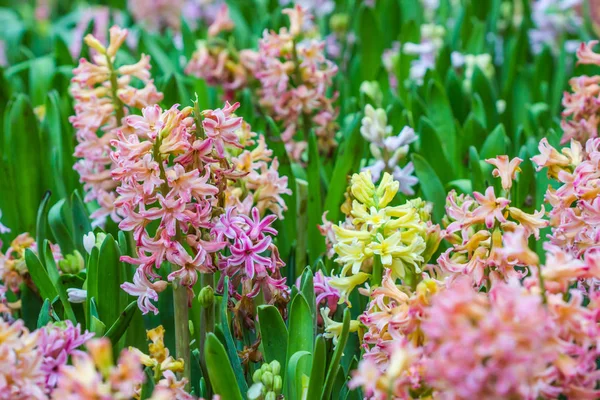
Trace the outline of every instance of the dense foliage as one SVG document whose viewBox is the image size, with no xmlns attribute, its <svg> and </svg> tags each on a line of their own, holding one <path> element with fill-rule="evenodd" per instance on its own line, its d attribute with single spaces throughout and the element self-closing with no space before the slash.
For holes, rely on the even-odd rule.
<svg viewBox="0 0 600 400">
<path fill-rule="evenodd" d="M 142 0 L 94 2 L 51 0 L 0 2 L 0 334 L 0 399 L 595 399 L 600 398 L 600 55 L 595 39 L 600 31 L 600 2 L 593 0 Z"/>
</svg>

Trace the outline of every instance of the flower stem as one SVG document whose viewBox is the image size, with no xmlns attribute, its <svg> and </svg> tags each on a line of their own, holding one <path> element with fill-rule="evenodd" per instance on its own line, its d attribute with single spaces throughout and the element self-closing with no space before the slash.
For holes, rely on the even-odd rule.
<svg viewBox="0 0 600 400">
<path fill-rule="evenodd" d="M 201 309 L 201 316 L 200 333 L 199 346 L 201 369 L 208 388 L 210 389 L 211 387 L 208 375 L 208 370 L 206 364 L 205 353 L 204 351 L 207 334 L 214 331 L 215 320 L 214 319 L 214 313 L 215 304 L 214 301 Z M 213 274 L 206 273 L 200 276 L 202 289 L 203 288 L 208 286 L 213 287 L 214 283 L 214 279 Z"/>
<path fill-rule="evenodd" d="M 374 257 L 372 273 L 371 278 L 371 285 L 372 287 L 376 287 L 381 286 L 382 281 L 383 267 L 381 262 L 381 258 L 379 256 L 375 255 Z"/>
<path fill-rule="evenodd" d="M 183 377 L 187 379 L 186 388 L 188 390 L 191 379 L 191 366 L 190 357 L 191 353 L 190 346 L 189 318 L 188 316 L 189 312 L 188 307 L 187 288 L 177 282 L 173 286 L 174 310 L 176 349 L 176 357 L 184 361 L 184 368 Z"/>
<path fill-rule="evenodd" d="M 123 108 L 124 106 L 121 100 L 118 96 L 117 92 L 118 88 L 117 73 L 111 60 L 110 56 L 106 55 L 107 65 L 110 71 L 110 76 L 111 92 L 113 104 L 117 121 L 117 124 L 119 127 L 124 116 Z"/>
</svg>

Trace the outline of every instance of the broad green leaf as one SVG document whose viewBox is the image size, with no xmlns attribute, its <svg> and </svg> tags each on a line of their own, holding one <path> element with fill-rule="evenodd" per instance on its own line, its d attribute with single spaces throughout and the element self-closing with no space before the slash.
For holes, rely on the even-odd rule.
<svg viewBox="0 0 600 400">
<path fill-rule="evenodd" d="M 308 252 L 310 259 L 311 266 L 325 250 L 325 243 L 318 228 L 321 223 L 322 213 L 321 179 L 320 172 L 321 163 L 315 135 L 311 132 L 309 140 L 309 157 L 307 173 L 308 181 L 308 226 L 307 230 L 308 238 Z"/>
<path fill-rule="evenodd" d="M 324 336 L 320 335 L 316 337 L 315 346 L 313 354 L 309 385 L 307 396 L 307 399 L 318 399 L 322 392 L 325 380 L 325 375 L 327 360 L 326 345 Z"/>
<path fill-rule="evenodd" d="M 350 132 L 348 139 L 341 143 L 339 152 L 338 152 L 331 180 L 326 196 L 324 210 L 327 211 L 327 219 L 335 223 L 339 221 L 340 207 L 343 202 L 345 193 L 347 186 L 347 176 L 352 172 L 357 170 L 359 165 L 364 141 L 360 133 L 360 115 L 356 114 L 351 122 L 348 126 L 347 131 Z"/>
<path fill-rule="evenodd" d="M 126 331 L 134 315 L 138 311 L 137 302 L 133 300 L 121 313 L 116 321 L 112 325 L 104 335 L 109 338 L 114 346 L 118 343 L 122 336 Z"/>
<path fill-rule="evenodd" d="M 344 349 L 348 340 L 351 316 L 350 315 L 350 310 L 346 308 L 343 315 L 343 322 L 342 331 L 338 339 L 327 373 L 324 387 L 323 388 L 321 399 L 326 400 L 330 399 L 333 391 L 336 376 L 340 370 L 340 363 Z"/>
<path fill-rule="evenodd" d="M 221 396 L 222 399 L 240 400 L 243 398 L 239 386 L 240 382 L 237 382 L 228 357 L 225 348 L 213 333 L 208 333 L 205 346 L 205 354 L 208 372 L 211 384 L 215 393 Z"/>
<path fill-rule="evenodd" d="M 39 317 L 43 304 L 43 299 L 40 299 L 39 295 L 35 292 L 26 284 L 22 283 L 20 286 L 21 314 L 21 318 L 24 322 L 26 327 L 31 331 L 36 330 Z"/>
<path fill-rule="evenodd" d="M 62 284 L 61 277 L 53 256 L 49 241 L 46 239 L 43 245 L 45 248 L 44 258 L 48 276 L 54 287 L 63 305 L 65 315 L 64 318 L 71 320 L 75 325 L 77 321 L 70 302 L 69 302 L 66 290 Z"/>
<path fill-rule="evenodd" d="M 74 192 L 71 196 L 71 208 L 73 215 L 73 238 L 76 248 L 81 254 L 85 254 L 85 249 L 83 245 L 83 236 L 92 231 L 92 229 L 87 211 L 86 212 L 85 206 L 78 193 Z"/>
<path fill-rule="evenodd" d="M 19 94 L 7 105 L 4 123 L 5 124 L 3 136 L 4 145 L 0 147 L 0 155 L 8 165 L 9 171 L 4 170 L 2 174 L 10 174 L 10 178 L 18 191 L 6 192 L 14 194 L 7 196 L 0 196 L 13 198 L 18 192 L 18 202 L 14 205 L 18 208 L 11 209 L 3 208 L 4 215 L 15 214 L 8 218 L 18 221 L 18 224 L 13 222 L 10 227 L 18 232 L 34 232 L 38 207 L 43 196 L 42 179 L 43 170 L 40 164 L 40 157 L 42 150 L 39 137 L 37 120 L 27 96 Z"/>
<path fill-rule="evenodd" d="M 274 360 L 279 361 L 282 367 L 282 374 L 286 372 L 286 367 L 287 358 L 286 354 L 288 345 L 288 332 L 280 313 L 275 306 L 269 305 L 262 305 L 258 307 L 258 318 L 263 350 L 265 361 L 270 363 Z"/>
<path fill-rule="evenodd" d="M 36 226 L 36 243 L 43 243 L 47 238 L 47 226 L 48 212 L 49 202 L 51 194 L 50 192 L 46 192 L 38 209 L 37 219 Z M 37 250 L 42 254 L 41 260 L 43 258 L 43 251 L 45 250 L 43 247 Z"/>
<path fill-rule="evenodd" d="M 91 316 L 91 327 L 90 331 L 94 333 L 96 337 L 100 337 L 104 335 L 104 333 L 106 330 L 106 325 L 99 319 L 95 316 Z"/>
<path fill-rule="evenodd" d="M 97 288 L 97 296 L 96 300 L 100 319 L 108 326 L 113 325 L 127 304 L 126 301 L 126 293 L 122 290 L 120 286 L 125 280 L 125 271 L 120 259 L 120 252 L 117 244 L 112 235 L 108 234 L 101 245 L 98 257 Z"/>
<path fill-rule="evenodd" d="M 38 317 L 37 324 L 37 329 L 39 329 L 45 326 L 51 321 L 51 317 L 50 313 L 52 313 L 50 300 L 46 298 L 43 304 Z"/>
<path fill-rule="evenodd" d="M 359 36 L 361 49 L 360 58 L 361 81 L 368 81 L 376 79 L 382 64 L 383 43 L 381 39 L 382 35 L 381 29 L 372 9 L 364 5 L 359 12 Z"/>
<path fill-rule="evenodd" d="M 420 154 L 427 154 L 427 159 L 431 161 L 431 165 L 436 172 L 442 183 L 445 184 L 449 182 L 454 176 L 453 168 L 451 164 L 448 160 L 452 156 L 444 152 L 444 150 L 439 133 L 427 118 L 422 117 L 419 124 L 420 138 L 420 146 L 421 144 Z"/>
<path fill-rule="evenodd" d="M 496 95 L 491 82 L 477 66 L 476 65 L 472 76 L 471 83 L 472 93 L 478 93 L 485 107 L 486 120 L 489 126 L 496 126 L 498 123 L 498 114 L 496 106 Z"/>
<path fill-rule="evenodd" d="M 295 399 L 302 399 L 302 379 L 305 374 L 301 365 L 309 363 L 311 354 L 309 351 L 298 351 L 291 356 L 287 366 L 286 383 L 285 388 L 286 390 L 284 394 L 286 398 Z"/>
<path fill-rule="evenodd" d="M 86 279 L 84 286 L 87 292 L 86 303 L 86 325 L 89 331 L 91 328 L 91 314 L 92 306 L 95 308 L 95 305 L 92 305 L 91 299 L 96 299 L 98 296 L 98 286 L 99 276 L 98 278 L 99 249 L 94 245 L 86 263 Z"/>
<path fill-rule="evenodd" d="M 317 308 L 315 295 L 313 274 L 311 268 L 307 267 L 302 275 L 301 282 L 301 291 L 308 303 L 311 313 L 311 314 L 313 316 L 314 326 L 316 330 L 317 315 L 318 311 Z"/>
<path fill-rule="evenodd" d="M 480 160 L 479 156 L 475 147 L 471 146 L 469 149 L 469 165 L 471 177 L 472 186 L 472 190 L 482 193 L 485 191 L 486 185 L 484 178 L 483 173 L 480 166 Z"/>
<path fill-rule="evenodd" d="M 492 131 L 485 141 L 481 149 L 480 154 L 482 160 L 495 157 L 499 155 L 505 155 L 507 147 L 507 139 L 505 131 L 504 126 L 500 124 Z"/>
<path fill-rule="evenodd" d="M 233 369 L 239 388 L 242 393 L 246 393 L 248 387 L 245 379 L 244 374 L 233 337 L 230 330 L 228 315 L 227 316 L 229 285 L 229 278 L 225 276 L 224 283 L 225 288 L 220 307 L 221 328 L 225 337 L 226 348 L 229 359 L 229 362 Z M 211 377 L 211 383 L 212 381 L 212 375 Z"/>
<path fill-rule="evenodd" d="M 289 314 L 289 338 L 287 351 L 288 357 L 301 350 L 312 351 L 313 347 L 313 321 L 311 312 L 307 300 L 302 294 L 298 294 L 292 301 Z"/>
<path fill-rule="evenodd" d="M 28 271 L 36 287 L 40 290 L 40 294 L 43 299 L 47 299 L 51 301 L 59 295 L 51 280 L 46 270 L 35 253 L 34 253 L 29 249 L 25 249 L 25 259 Z"/>
<path fill-rule="evenodd" d="M 72 216 L 69 221 L 70 213 L 68 209 L 68 205 L 65 199 L 61 199 L 49 209 L 48 218 L 51 231 L 58 244 L 60 247 L 63 254 L 71 254 L 77 248 L 73 239 L 71 225 L 70 227 L 70 222 L 72 222 Z"/>
<path fill-rule="evenodd" d="M 140 395 L 140 400 L 145 400 L 151 397 L 155 387 L 154 376 L 153 370 L 149 367 L 146 367 L 144 371 L 146 378 L 141 388 Z"/>
<path fill-rule="evenodd" d="M 457 157 L 456 147 L 457 143 L 456 131 L 454 123 L 454 117 L 450 106 L 450 102 L 443 87 L 438 82 L 430 81 L 428 91 L 427 114 L 433 125 L 439 134 L 445 154 L 447 154 L 451 162 L 457 162 Z"/>
<path fill-rule="evenodd" d="M 415 172 L 424 195 L 425 199 L 433 203 L 433 215 L 436 222 L 440 221 L 444 214 L 444 209 L 446 193 L 444 187 L 436 173 L 426 160 L 421 155 L 413 154 L 412 159 L 415 168 Z"/>
</svg>

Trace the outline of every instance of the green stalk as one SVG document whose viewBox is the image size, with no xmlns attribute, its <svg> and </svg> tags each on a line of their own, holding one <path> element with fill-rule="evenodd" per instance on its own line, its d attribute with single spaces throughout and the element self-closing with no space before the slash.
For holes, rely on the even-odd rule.
<svg viewBox="0 0 600 400">
<path fill-rule="evenodd" d="M 191 362 L 190 337 L 188 319 L 189 321 L 189 311 L 188 306 L 187 291 L 186 287 L 181 285 L 178 282 L 173 285 L 174 310 L 176 349 L 176 357 L 184 361 L 184 368 L 183 377 L 187 379 L 186 390 L 189 389 L 191 378 Z"/>
<path fill-rule="evenodd" d="M 205 351 L 206 338 L 209 333 L 214 331 L 215 321 L 215 303 L 214 301 L 206 307 L 201 307 L 201 323 L 199 337 L 200 366 L 209 392 L 209 397 L 210 397 L 212 390 L 208 373 L 208 369 L 206 364 Z M 214 283 L 214 276 L 211 272 L 210 274 L 201 274 L 200 279 L 202 288 L 207 287 L 213 287 Z"/>
<path fill-rule="evenodd" d="M 108 55 L 106 55 L 107 65 L 110 71 L 111 93 L 117 121 L 117 124 L 120 125 L 121 121 L 124 117 L 123 107 L 125 107 L 117 94 L 118 87 L 117 74 L 111 59 Z"/>
<path fill-rule="evenodd" d="M 381 286 L 382 281 L 383 267 L 381 261 L 381 257 L 376 255 L 375 254 L 374 259 L 372 272 L 371 279 L 371 286 L 373 287 L 377 287 Z"/>
</svg>

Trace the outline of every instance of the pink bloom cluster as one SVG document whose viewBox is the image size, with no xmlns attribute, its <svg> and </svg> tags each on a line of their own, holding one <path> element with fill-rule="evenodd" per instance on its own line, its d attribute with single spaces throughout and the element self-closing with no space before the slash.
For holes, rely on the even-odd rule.
<svg viewBox="0 0 600 400">
<path fill-rule="evenodd" d="M 564 92 L 562 103 L 564 107 L 562 114 L 562 118 L 561 126 L 564 132 L 561 140 L 561 144 L 568 143 L 572 138 L 582 143 L 590 138 L 594 138 L 598 136 L 598 126 L 600 122 L 600 76 L 584 76 L 574 77 L 570 79 L 571 93 Z M 588 44 L 582 42 L 577 52 L 578 63 L 583 64 L 600 65 L 600 54 L 594 53 L 593 48 L 599 41 L 590 41 Z"/>
<path fill-rule="evenodd" d="M 283 211 L 288 210 L 282 195 L 291 195 L 292 191 L 288 187 L 288 177 L 279 175 L 278 169 L 279 165 L 278 159 L 272 157 L 272 150 L 267 148 L 264 136 L 260 135 L 257 140 L 252 139 L 257 135 L 251 131 L 249 124 L 243 122 L 240 139 L 244 146 L 244 150 L 240 154 L 239 149 L 229 147 L 228 158 L 235 169 L 244 176 L 236 181 L 229 182 L 225 195 L 225 202 L 226 206 L 235 208 L 239 214 L 250 215 L 251 207 L 257 207 L 262 216 L 268 211 L 278 216 L 279 219 L 283 219 Z M 249 146 L 255 146 L 252 150 L 248 149 Z"/>
<path fill-rule="evenodd" d="M 78 352 L 72 356 L 72 365 L 65 365 L 60 368 L 60 373 L 57 380 L 57 386 L 53 393 L 52 399 L 86 399 L 90 398 L 106 400 L 117 399 L 133 399 L 146 378 L 138 355 L 133 350 L 122 350 L 116 365 L 113 363 L 112 346 L 107 338 L 89 340 L 86 345 L 88 352 Z"/>
<path fill-rule="evenodd" d="M 45 391 L 46 387 L 46 378 L 42 369 L 43 357 L 41 352 L 37 349 L 38 333 L 27 331 L 22 320 L 18 320 L 11 324 L 0 318 L 0 399 L 20 400 L 43 399 L 47 398 Z"/>
<path fill-rule="evenodd" d="M 170 28 L 177 32 L 180 30 L 182 13 L 185 6 L 189 1 L 185 0 L 127 0 L 127 7 L 136 23 L 138 23 L 151 32 L 160 32 L 168 28 Z"/>
<path fill-rule="evenodd" d="M 547 311 L 543 306 L 539 295 L 528 292 L 516 282 L 495 284 L 489 295 L 473 289 L 469 278 L 463 277 L 453 283 L 449 288 L 433 298 L 432 303 L 422 324 L 423 332 L 427 341 L 424 348 L 426 355 L 425 365 L 427 381 L 442 399 L 455 399 L 484 398 L 489 399 L 512 398 L 532 399 L 553 394 L 549 384 L 550 365 L 559 355 L 558 344 L 553 336 L 555 326 Z"/>
<path fill-rule="evenodd" d="M 54 325 L 51 324 L 39 330 L 38 347 L 43 356 L 43 361 L 41 367 L 42 371 L 46 377 L 47 390 L 51 391 L 56 385 L 61 367 L 67 364 L 68 359 L 81 351 L 76 350 L 95 335 L 87 332 L 82 333 L 79 324 L 74 326 L 71 321 L 65 321 L 64 326 Z"/>
<path fill-rule="evenodd" d="M 329 309 L 329 315 L 331 316 L 335 314 L 341 295 L 338 289 L 331 286 L 329 282 L 333 278 L 326 275 L 319 269 L 314 275 L 313 280 L 314 290 L 316 298 L 316 305 L 322 309 L 326 308 Z M 301 281 L 302 277 L 300 276 L 296 281 L 296 286 L 300 291 L 301 287 Z M 324 323 L 319 312 L 318 317 L 319 324 Z"/>
<path fill-rule="evenodd" d="M 78 67 L 73 70 L 74 74 L 70 91 L 75 100 L 75 115 L 68 118 L 75 129 L 78 142 L 74 153 L 79 160 L 75 166 L 86 191 L 85 201 L 97 201 L 100 208 L 92 214 L 96 224 L 102 224 L 109 215 L 115 222 L 120 220 L 114 205 L 116 197 L 114 191 L 116 184 L 111 178 L 112 163 L 110 158 L 111 144 L 122 124 L 121 119 L 133 109 L 140 109 L 158 102 L 164 97 L 157 90 L 150 77 L 150 56 L 142 55 L 139 63 L 114 67 L 116 53 L 126 39 L 128 31 L 115 26 L 110 29 L 110 41 L 107 48 L 91 35 L 87 35 L 85 39 L 86 44 L 96 51 L 92 62 L 81 58 Z M 140 89 L 132 84 L 134 80 L 142 81 L 143 85 Z"/>
<path fill-rule="evenodd" d="M 191 59 L 185 69 L 185 73 L 204 79 L 209 85 L 218 86 L 222 86 L 225 91 L 225 97 L 229 99 L 233 98 L 235 91 L 242 89 L 247 86 L 253 76 L 252 72 L 255 68 L 257 61 L 257 55 L 254 51 L 245 49 L 238 52 L 233 52 L 226 43 L 220 40 L 210 40 L 208 41 L 199 41 Z"/>
<path fill-rule="evenodd" d="M 571 141 L 570 147 L 563 148 L 560 152 L 551 146 L 546 139 L 542 139 L 539 145 L 540 154 L 532 158 L 538 170 L 547 168 L 549 176 L 557 180 L 560 186 L 555 189 L 549 188 L 545 197 L 552 208 L 549 213 L 552 230 L 550 237 L 551 243 L 561 248 L 575 258 L 582 258 L 586 253 L 598 250 L 600 241 L 600 201 L 598 187 L 600 183 L 600 137 L 586 141 L 585 150 L 578 141 Z"/>
<path fill-rule="evenodd" d="M 337 72 L 337 66 L 325 57 L 324 52 L 325 42 L 310 37 L 310 33 L 305 29 L 306 21 L 311 18 L 301 6 L 296 4 L 295 8 L 283 10 L 290 17 L 290 28 L 281 28 L 279 32 L 265 31 L 259 44 L 258 61 L 254 70 L 255 76 L 260 82 L 260 104 L 278 121 L 282 121 L 285 128 L 282 136 L 290 153 L 294 159 L 299 159 L 307 143 L 302 140 L 293 140 L 297 133 L 304 128 L 306 141 L 307 130 L 313 125 L 320 149 L 325 154 L 330 153 L 336 145 L 335 138 L 337 127 L 336 120 L 338 111 L 333 104 L 338 95 L 328 96 L 328 90 L 332 85 L 333 78 Z"/>
<path fill-rule="evenodd" d="M 240 159 L 249 159 L 246 171 L 236 169 L 237 159 L 232 159 L 230 153 L 243 147 L 239 138 L 252 135 L 244 132 L 242 119 L 232 114 L 240 105 L 226 103 L 223 109 L 207 110 L 191 118 L 191 107 L 179 110 L 177 105 L 165 111 L 156 106 L 144 108 L 141 116 L 129 116 L 124 119 L 125 126 L 134 132 L 127 136 L 121 130 L 111 144 L 115 149 L 110 155 L 116 167 L 112 170 L 112 177 L 120 182 L 115 206 L 124 218 L 119 225 L 122 230 L 133 231 L 138 247 L 137 257 L 122 257 L 125 261 L 139 266 L 132 283 L 122 284 L 123 289 L 138 299 L 138 304 L 143 313 L 159 311 L 152 303 L 167 284 L 156 271 L 166 260 L 174 267 L 167 280 L 188 287 L 189 299 L 194 295 L 192 289 L 198 278 L 198 273 L 209 273 L 218 268 L 238 282 L 250 280 L 263 286 L 279 287 L 283 284 L 277 273 L 282 264 L 268 234 L 276 232 L 269 226 L 277 216 L 270 216 L 261 221 L 260 214 L 268 209 L 280 214 L 285 205 L 281 199 L 280 194 L 288 193 L 287 180 L 279 177 L 276 170 L 267 168 L 265 154 L 269 154 L 264 148 L 257 150 L 264 156 L 257 161 L 262 172 L 254 171 L 252 151 L 239 153 Z M 249 191 L 228 194 L 228 186 L 247 177 L 253 178 L 243 182 Z M 248 201 L 243 198 L 249 214 L 243 214 L 227 202 L 237 204 L 247 193 L 252 193 Z M 227 247 L 232 255 L 218 259 L 218 251 Z M 152 221 L 157 221 L 159 226 L 148 229 Z M 267 260 L 263 253 L 268 250 L 272 257 Z M 255 295 L 258 287 L 246 288 Z M 264 186 L 255 184 L 272 180 Z M 267 271 L 275 275 L 272 281 Z M 271 167 L 276 167 L 276 160 Z"/>
<path fill-rule="evenodd" d="M 483 194 L 475 192 L 472 197 L 467 195 L 458 195 L 453 191 L 448 195 L 446 209 L 447 215 L 444 219 L 446 224 L 445 239 L 454 245 L 441 255 L 437 262 L 442 271 L 453 274 L 468 274 L 478 288 L 495 280 L 507 280 L 511 278 L 522 278 L 528 271 L 514 267 L 537 265 L 537 256 L 527 249 L 527 238 L 532 235 L 538 240 L 540 230 L 548 225 L 548 221 L 544 220 L 544 208 L 533 214 L 529 214 L 516 207 L 510 207 L 511 201 L 505 197 L 497 197 L 491 185 Z M 500 178 L 504 192 L 509 193 L 521 160 L 517 158 L 511 160 L 506 156 L 500 156 L 485 161 L 495 166 L 493 175 Z M 502 246 L 508 242 L 510 246 Z"/>
<path fill-rule="evenodd" d="M 33 288 L 33 283 L 30 278 L 25 260 L 25 250 L 29 249 L 37 254 L 37 245 L 33 238 L 27 233 L 22 233 L 13 240 L 5 253 L 0 252 L 0 288 L 5 291 L 7 289 L 16 294 L 20 292 L 20 285 L 25 284 Z M 53 258 L 57 262 L 63 259 L 60 249 L 58 245 L 50 244 Z M 19 304 L 9 304 L 9 308 L 19 308 Z"/>
<path fill-rule="evenodd" d="M 222 274 L 218 287 L 219 291 L 223 291 L 223 280 L 226 275 L 231 279 L 230 292 L 239 299 L 243 296 L 251 298 L 255 297 L 261 289 L 267 302 L 272 303 L 281 298 L 287 298 L 289 289 L 286 285 L 286 279 L 281 277 L 279 269 L 286 264 L 280 259 L 277 247 L 273 244 L 271 235 L 276 235 L 277 231 L 270 226 L 276 218 L 274 214 L 261 219 L 258 208 L 251 209 L 251 216 L 236 214 L 233 208 L 228 208 L 226 213 L 220 216 L 213 228 L 212 232 L 218 242 L 227 243 L 230 255 L 221 257 L 219 261 L 219 268 Z M 242 294 L 236 293 L 235 288 L 242 285 Z"/>
<path fill-rule="evenodd" d="M 222 32 L 232 31 L 235 23 L 230 19 L 227 5 L 223 4 L 219 10 L 214 21 L 208 29 L 209 40 L 197 41 L 197 48 L 185 69 L 185 73 L 204 79 L 209 85 L 222 86 L 225 91 L 225 96 L 228 100 L 233 98 L 235 92 L 247 86 L 248 82 L 252 77 L 252 72 L 256 66 L 258 55 L 253 50 L 246 50 L 236 51 L 226 40 L 216 37 Z"/>
</svg>

